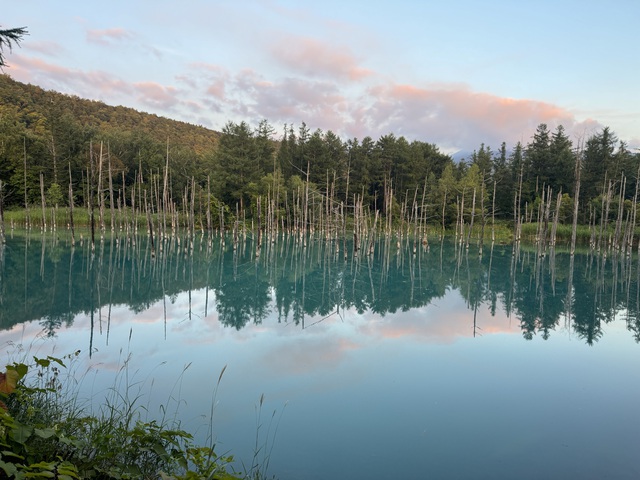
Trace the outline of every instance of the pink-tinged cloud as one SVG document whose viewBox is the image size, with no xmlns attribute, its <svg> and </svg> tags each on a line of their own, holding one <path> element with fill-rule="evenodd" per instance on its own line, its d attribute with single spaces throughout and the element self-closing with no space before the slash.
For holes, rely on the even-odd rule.
<svg viewBox="0 0 640 480">
<path fill-rule="evenodd" d="M 273 125 L 306 123 L 312 129 L 332 130 L 344 138 L 370 136 L 374 138 L 390 133 L 435 144 L 446 151 L 477 149 L 482 143 L 496 149 L 504 140 L 510 148 L 518 141 L 528 144 L 539 123 L 545 123 L 552 129 L 561 124 L 574 138 L 585 138 L 602 126 L 591 119 L 578 121 L 572 112 L 552 104 L 528 99 L 511 99 L 474 91 L 463 85 L 451 84 L 421 86 L 379 82 L 380 77 L 372 76 L 362 83 L 351 81 L 350 72 L 355 63 L 348 54 L 340 61 L 323 60 L 321 46 L 316 46 L 319 52 L 316 56 L 324 73 L 335 72 L 335 77 L 319 76 L 310 79 L 304 76 L 268 77 L 251 70 L 230 71 L 217 65 L 193 64 L 189 71 L 175 77 L 181 88 L 148 81 L 131 84 L 107 72 L 70 69 L 37 59 L 16 54 L 12 55 L 10 75 L 18 80 L 36 84 L 68 94 L 146 109 L 161 114 L 218 128 L 229 120 L 256 123 L 265 118 Z M 299 48 L 311 52 L 313 45 Z M 301 52 L 294 51 L 291 60 Z"/>
<path fill-rule="evenodd" d="M 343 46 L 338 47 L 325 44 L 314 39 L 302 38 L 292 39 L 288 38 L 274 45 L 271 52 L 275 59 L 290 70 L 314 77 L 341 79 L 356 81 L 372 75 L 370 70 L 360 67 L 356 59 L 350 52 L 348 48 Z"/>
<path fill-rule="evenodd" d="M 133 84 L 137 94 L 137 98 L 140 102 L 153 108 L 158 108 L 170 111 L 180 103 L 179 94 L 180 94 L 179 90 L 174 87 L 169 86 L 165 86 L 155 82 L 141 82 Z"/>
<path fill-rule="evenodd" d="M 155 82 L 146 82 L 128 83 L 115 76 L 103 71 L 85 71 L 66 68 L 31 57 L 15 56 L 10 73 L 12 77 L 19 81 L 40 85 L 44 88 L 53 90 L 90 99 L 105 101 L 110 104 L 141 105 L 143 110 L 149 110 L 164 114 L 175 114 L 179 108 L 186 116 L 201 112 L 204 107 L 198 102 L 183 98 L 184 94 L 180 89 Z"/>
<path fill-rule="evenodd" d="M 133 90 L 130 85 L 118 78 L 106 72 L 98 71 L 85 71 L 66 68 L 35 58 L 16 55 L 10 72 L 12 77 L 19 81 L 36 84 L 48 89 L 52 89 L 63 93 L 75 95 L 85 98 L 95 99 L 108 98 L 113 101 L 131 94 Z"/>
<path fill-rule="evenodd" d="M 86 34 L 86 38 L 88 42 L 106 46 L 127 40 L 133 37 L 132 33 L 122 28 L 110 28 L 112 29 L 87 30 Z"/>
<path fill-rule="evenodd" d="M 184 84 L 191 90 L 195 92 L 200 91 L 204 91 L 204 99 L 198 104 L 202 104 L 211 112 L 224 113 L 232 102 L 227 97 L 230 79 L 230 74 L 226 69 L 218 65 L 200 62 L 189 64 L 190 72 L 176 77 L 177 80 Z M 198 123 L 203 124 L 209 124 L 210 120 L 200 119 Z"/>
<path fill-rule="evenodd" d="M 527 144 L 539 123 L 546 123 L 552 130 L 561 123 L 568 133 L 578 138 L 594 132 L 600 125 L 592 120 L 578 121 L 573 113 L 556 105 L 533 100 L 506 98 L 471 90 L 466 85 L 452 84 L 422 86 L 381 83 L 368 87 L 350 80 L 349 68 L 356 66 L 354 60 L 347 55 L 332 63 L 321 45 L 303 42 L 286 53 L 281 53 L 281 58 L 293 64 L 299 60 L 298 71 L 309 73 L 316 67 L 328 75 L 290 76 L 279 78 L 267 77 L 250 69 L 233 74 L 215 65 L 193 65 L 200 80 L 191 82 L 206 93 L 204 102 L 210 109 L 231 119 L 240 119 L 252 122 L 267 118 L 273 125 L 306 122 L 310 127 L 334 131 L 344 138 L 370 136 L 374 138 L 390 133 L 433 143 L 448 151 L 476 149 L 482 143 L 497 148 L 504 140 L 510 147 L 519 141 Z M 373 75 L 367 80 L 369 84 L 380 76 Z M 315 66 L 306 65 L 310 58 L 316 61 Z"/>
<path fill-rule="evenodd" d="M 295 78 L 286 78 L 276 82 L 269 81 L 254 72 L 246 71 L 233 78 L 233 91 L 235 95 L 229 105 L 232 112 L 237 116 L 256 121 L 265 118 L 274 124 L 306 122 L 308 125 L 326 130 L 340 130 L 349 117 L 349 109 L 348 100 L 334 83 L 320 80 L 312 81 Z"/>
<path fill-rule="evenodd" d="M 23 45 L 24 49 L 27 51 L 31 51 L 40 53 L 48 56 L 55 57 L 65 48 L 57 42 L 51 41 L 37 41 L 33 42 L 29 42 Z"/>
<path fill-rule="evenodd" d="M 440 86 L 433 88 L 424 88 L 407 85 L 388 84 L 369 88 L 366 108 L 360 112 L 362 119 L 373 131 L 382 128 L 394 133 L 435 142 L 446 148 L 456 147 L 477 148 L 481 143 L 498 146 L 503 140 L 512 145 L 517 141 L 528 142 L 539 123 L 546 123 L 551 128 L 562 124 L 568 132 L 578 132 L 585 129 L 592 129 L 598 124 L 590 119 L 579 123 L 572 113 L 555 105 L 534 100 L 510 99 L 484 93 L 474 92 L 466 88 L 448 88 Z"/>
<path fill-rule="evenodd" d="M 226 84 L 224 79 L 218 78 L 210 83 L 206 91 L 207 95 L 210 95 L 222 101 L 225 97 L 225 88 Z"/>
</svg>

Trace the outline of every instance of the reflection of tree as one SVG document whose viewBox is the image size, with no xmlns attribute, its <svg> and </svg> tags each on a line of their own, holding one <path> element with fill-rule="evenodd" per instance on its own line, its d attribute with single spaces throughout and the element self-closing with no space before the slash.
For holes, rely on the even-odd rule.
<svg viewBox="0 0 640 480">
<path fill-rule="evenodd" d="M 519 273 L 514 286 L 514 306 L 516 315 L 520 318 L 520 324 L 524 338 L 531 339 L 539 331 L 543 339 L 548 339 L 552 331 L 557 327 L 559 320 L 565 309 L 566 283 L 560 282 L 557 275 L 552 275 L 551 271 L 546 268 L 545 258 L 541 258 L 533 254 L 524 254 L 519 265 Z M 555 258 L 556 269 L 563 268 L 558 266 L 560 259 Z"/>
<path fill-rule="evenodd" d="M 233 277 L 232 272 L 228 272 L 227 281 L 215 288 L 217 299 L 217 309 L 219 321 L 226 326 L 231 326 L 239 330 L 252 321 L 257 324 L 267 317 L 270 303 L 269 284 L 256 273 L 249 269 Z"/>
<path fill-rule="evenodd" d="M 573 310 L 574 314 L 573 323 L 573 329 L 578 336 L 585 340 L 587 344 L 592 345 L 600 339 L 603 333 L 602 324 L 611 321 L 615 316 L 616 306 L 614 306 L 615 300 L 611 295 L 613 291 L 611 282 L 613 278 L 609 273 L 609 268 L 614 265 L 615 258 L 607 262 L 598 257 L 595 273 L 586 269 L 581 275 L 574 275 L 574 301 Z"/>
<path fill-rule="evenodd" d="M 249 324 L 262 322 L 274 310 L 279 320 L 303 324 L 306 317 L 326 318 L 346 308 L 383 315 L 425 306 L 454 288 L 464 298 L 471 313 L 469 327 L 480 333 L 482 326 L 473 323 L 474 314 L 483 304 L 494 315 L 500 304 L 508 315 L 517 317 L 524 338 L 530 339 L 539 334 L 544 340 L 551 336 L 566 313 L 575 333 L 589 344 L 595 343 L 603 334 L 603 324 L 612 320 L 618 312 L 625 311 L 628 328 L 640 342 L 639 273 L 637 263 L 614 257 L 605 260 L 576 255 L 570 287 L 570 256 L 558 253 L 551 260 L 524 249 L 513 251 L 511 247 L 495 247 L 489 255 L 478 256 L 474 249 L 456 251 L 453 244 L 418 250 L 414 256 L 408 241 L 398 249 L 385 250 L 381 243 L 373 255 L 347 259 L 335 253 L 335 245 L 321 241 L 310 242 L 305 249 L 287 239 L 266 250 L 256 259 L 250 244 L 242 245 L 235 251 L 221 243 L 187 253 L 173 243 L 166 244 L 158 258 L 152 258 L 145 239 L 132 245 L 123 240 L 103 243 L 93 259 L 88 245 L 76 248 L 72 262 L 71 251 L 63 242 L 53 245 L 17 237 L 9 239 L 4 255 L 0 257 L 2 278 L 2 307 L 0 311 L 0 328 L 7 328 L 24 321 L 39 320 L 47 333 L 52 335 L 65 323 L 69 324 L 76 314 L 96 312 L 107 304 L 126 304 L 133 312 L 142 312 L 165 297 L 175 304 L 179 293 L 207 288 L 215 293 L 219 320 L 224 325 L 240 329 Z"/>
</svg>

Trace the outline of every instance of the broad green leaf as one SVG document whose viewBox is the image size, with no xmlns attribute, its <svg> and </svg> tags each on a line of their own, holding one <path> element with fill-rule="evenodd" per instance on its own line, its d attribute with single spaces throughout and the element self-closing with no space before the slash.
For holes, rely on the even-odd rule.
<svg viewBox="0 0 640 480">
<path fill-rule="evenodd" d="M 25 425 L 17 425 L 10 430 L 9 434 L 12 439 L 17 442 L 24 445 L 33 432 L 33 428 Z"/>
<path fill-rule="evenodd" d="M 54 429 L 50 428 L 41 429 L 35 428 L 34 430 L 34 434 L 40 438 L 44 439 L 48 439 L 56 434 L 56 432 Z"/>
<path fill-rule="evenodd" d="M 1 461 L 0 462 L 0 469 L 2 469 L 8 477 L 10 477 L 14 476 L 17 472 L 17 467 L 12 463 L 8 463 Z"/>
<path fill-rule="evenodd" d="M 12 369 L 16 370 L 20 376 L 20 378 L 24 377 L 27 374 L 28 370 L 28 366 L 25 364 L 21 363 L 17 363 L 12 366 Z"/>
<path fill-rule="evenodd" d="M 34 357 L 34 359 L 37 365 L 45 368 L 49 367 L 50 363 L 51 363 L 49 359 L 40 359 L 36 357 Z"/>
<path fill-rule="evenodd" d="M 11 451 L 1 451 L 0 453 L 0 457 L 12 457 L 16 458 L 20 460 L 24 460 L 24 457 L 18 454 Z"/>
<path fill-rule="evenodd" d="M 61 359 L 55 357 L 49 356 L 48 355 L 47 359 L 60 365 L 61 366 L 66 368 L 66 366 Z"/>
<path fill-rule="evenodd" d="M 56 474 L 54 472 L 50 471 L 44 471 L 40 472 L 28 472 L 24 474 L 25 479 L 26 478 L 55 478 Z"/>
</svg>

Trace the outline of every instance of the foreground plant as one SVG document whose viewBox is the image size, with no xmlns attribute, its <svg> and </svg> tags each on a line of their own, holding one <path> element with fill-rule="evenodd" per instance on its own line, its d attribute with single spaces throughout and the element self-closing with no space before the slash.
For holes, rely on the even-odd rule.
<svg viewBox="0 0 640 480">
<path fill-rule="evenodd" d="M 84 478 L 107 479 L 162 478 L 168 480 L 215 479 L 222 480 L 235 480 L 242 478 L 228 471 L 233 457 L 217 456 L 212 447 L 194 446 L 192 436 L 183 430 L 152 421 L 142 421 L 130 405 L 108 405 L 107 413 L 98 416 L 88 415 L 75 401 L 65 396 L 63 382 L 60 377 L 61 369 L 66 369 L 66 362 L 78 356 L 79 351 L 60 359 L 49 356 L 45 358 L 33 358 L 33 364 L 15 363 L 6 367 L 6 373 L 0 373 L 0 478 L 53 478 L 68 480 Z"/>
</svg>

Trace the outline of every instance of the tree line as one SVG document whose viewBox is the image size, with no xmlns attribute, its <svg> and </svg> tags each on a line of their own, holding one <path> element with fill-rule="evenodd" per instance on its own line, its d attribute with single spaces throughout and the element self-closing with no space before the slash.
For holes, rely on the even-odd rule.
<svg viewBox="0 0 640 480">
<path fill-rule="evenodd" d="M 640 154 L 633 152 L 607 127 L 580 139 L 571 139 L 561 125 L 554 129 L 540 123 L 528 143 L 502 144 L 496 149 L 483 143 L 466 159 L 457 162 L 434 144 L 388 133 L 376 139 L 371 137 L 343 139 L 333 132 L 309 128 L 305 123 L 274 128 L 266 119 L 254 127 L 245 122 L 228 122 L 220 132 L 119 106 L 112 106 L 27 85 L 2 74 L 0 84 L 0 198 L 4 208 L 23 207 L 46 201 L 49 207 L 88 206 L 98 189 L 106 190 L 106 182 L 99 186 L 94 178 L 108 173 L 114 194 L 104 197 L 105 206 L 118 200 L 124 207 L 135 201 L 125 193 L 136 185 L 160 199 L 160 190 L 179 208 L 185 209 L 197 199 L 201 216 L 212 206 L 217 227 L 230 226 L 229 219 L 255 219 L 266 214 L 270 207 L 272 218 L 283 224 L 290 208 L 305 201 L 307 209 L 355 211 L 356 204 L 387 219 L 419 218 L 447 229 L 466 216 L 485 222 L 488 218 L 510 221 L 535 221 L 541 205 L 552 201 L 561 223 L 572 222 L 575 196 L 579 185 L 578 223 L 594 224 L 604 217 L 634 217 Z M 67 185 L 72 186 L 73 196 L 66 195 Z M 159 199 L 154 209 L 161 208 Z"/>
</svg>

